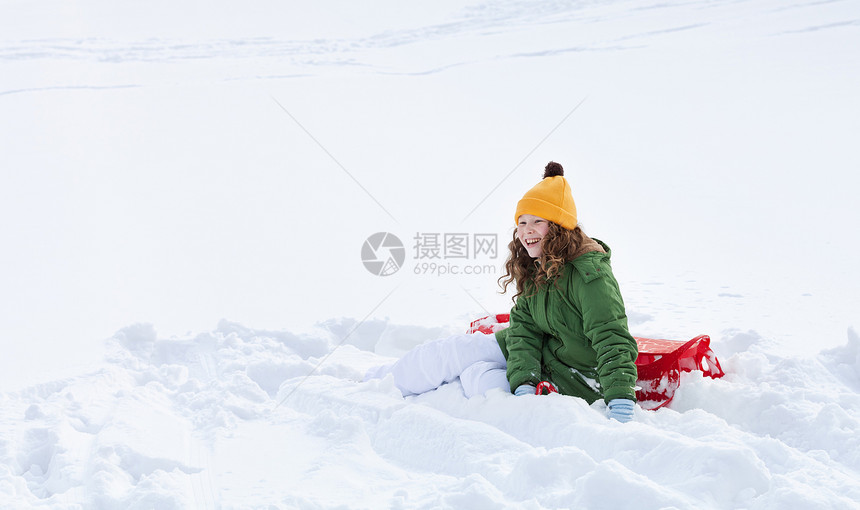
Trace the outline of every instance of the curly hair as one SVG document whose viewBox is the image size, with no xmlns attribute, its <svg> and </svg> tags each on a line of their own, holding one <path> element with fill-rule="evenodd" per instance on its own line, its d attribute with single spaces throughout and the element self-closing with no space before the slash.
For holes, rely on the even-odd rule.
<svg viewBox="0 0 860 510">
<path fill-rule="evenodd" d="M 506 273 L 497 280 L 502 289 L 500 293 L 505 293 L 511 283 L 516 283 L 516 292 L 512 298 L 513 302 L 529 288 L 529 295 L 533 294 L 541 287 L 557 279 L 565 264 L 579 255 L 588 239 L 579 226 L 572 230 L 561 226 L 553 222 L 548 222 L 548 231 L 542 241 L 542 254 L 536 259 L 532 258 L 517 237 L 518 232 L 514 231 L 512 241 L 508 244 L 509 254 L 505 264 Z"/>
</svg>

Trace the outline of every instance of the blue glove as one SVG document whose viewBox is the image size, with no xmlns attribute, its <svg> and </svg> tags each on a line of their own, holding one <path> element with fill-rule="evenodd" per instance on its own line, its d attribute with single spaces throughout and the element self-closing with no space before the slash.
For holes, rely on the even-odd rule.
<svg viewBox="0 0 860 510">
<path fill-rule="evenodd" d="M 536 387 L 532 385 L 528 384 L 522 384 L 515 389 L 514 393 L 516 396 L 531 395 L 536 395 Z"/>
<path fill-rule="evenodd" d="M 611 400 L 608 404 L 608 418 L 616 420 L 623 423 L 629 422 L 633 419 L 634 403 L 632 400 L 619 398 Z"/>
</svg>

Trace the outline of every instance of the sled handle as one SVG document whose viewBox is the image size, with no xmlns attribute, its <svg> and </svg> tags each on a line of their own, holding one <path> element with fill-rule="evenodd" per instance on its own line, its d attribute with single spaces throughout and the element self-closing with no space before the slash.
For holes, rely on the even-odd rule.
<svg viewBox="0 0 860 510">
<path fill-rule="evenodd" d="M 535 395 L 543 395 L 545 389 L 547 394 L 558 393 L 558 391 L 554 384 L 548 381 L 541 381 L 536 387 Z"/>
</svg>

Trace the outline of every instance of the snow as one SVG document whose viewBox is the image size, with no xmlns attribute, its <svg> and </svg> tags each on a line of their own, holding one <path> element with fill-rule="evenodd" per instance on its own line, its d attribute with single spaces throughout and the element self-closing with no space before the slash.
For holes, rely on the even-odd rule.
<svg viewBox="0 0 860 510">
<path fill-rule="evenodd" d="M 860 497 L 857 474 L 860 469 L 860 396 L 857 391 L 857 336 L 842 350 L 854 350 L 852 378 L 844 379 L 842 355 L 830 350 L 811 358 L 775 356 L 767 342 L 753 334 L 741 332 L 720 345 L 729 374 L 718 381 L 687 373 L 670 409 L 653 412 L 637 410 L 635 423 L 608 422 L 597 403 L 590 407 L 583 401 L 557 395 L 518 398 L 497 389 L 481 397 L 465 398 L 458 382 L 417 397 L 402 398 L 391 378 L 360 383 L 363 372 L 385 358 L 356 346 L 390 324 L 369 320 L 342 343 L 340 321 L 304 334 L 255 330 L 224 320 L 216 330 L 188 338 L 161 339 L 149 324 L 122 329 L 110 340 L 107 359 L 100 370 L 3 394 L 0 492 L 11 507 L 93 508 L 492 508 L 855 508 Z M 414 337 L 427 335 L 421 328 L 411 327 Z M 731 344 L 745 346 L 733 353 Z"/>
<path fill-rule="evenodd" d="M 222 0 L 200 4 L 8 0 L 0 5 L 0 320 L 0 508 L 589 508 L 847 509 L 860 507 L 860 270 L 856 264 L 860 155 L 854 147 L 860 131 L 859 7 L 852 1 L 524 2 L 255 2 L 239 7 Z M 363 373 L 425 341 L 465 330 L 478 317 L 509 311 L 510 297 L 495 293 L 516 200 L 536 182 L 549 159 L 564 164 L 585 230 L 609 244 L 634 335 L 685 340 L 707 333 L 727 376 L 716 380 L 687 373 L 669 408 L 637 412 L 634 423 L 607 422 L 601 406 L 556 395 L 517 398 L 497 391 L 467 400 L 458 383 L 404 400 L 389 379 L 360 383 Z M 500 257 L 436 260 L 416 257 L 419 233 L 498 234 Z M 375 232 L 392 232 L 406 245 L 406 264 L 394 275 L 379 277 L 363 268 L 360 247 Z M 493 269 L 466 273 L 466 263 Z M 421 271 L 424 263 L 447 271 Z"/>
</svg>

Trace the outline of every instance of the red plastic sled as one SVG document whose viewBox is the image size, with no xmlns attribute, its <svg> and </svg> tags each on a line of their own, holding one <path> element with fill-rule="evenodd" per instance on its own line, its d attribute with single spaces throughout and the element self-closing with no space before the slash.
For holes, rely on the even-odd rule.
<svg viewBox="0 0 860 510">
<path fill-rule="evenodd" d="M 716 356 L 710 347 L 710 338 L 706 335 L 700 335 L 686 342 L 680 341 L 634 337 L 637 342 L 639 353 L 636 361 L 638 376 L 636 395 L 639 404 L 643 409 L 656 410 L 670 403 L 680 383 L 680 372 L 701 371 L 703 375 L 719 379 L 724 373 Z M 495 314 L 471 322 L 468 333 L 481 332 L 489 334 L 505 328 L 509 325 L 509 314 Z"/>
</svg>

